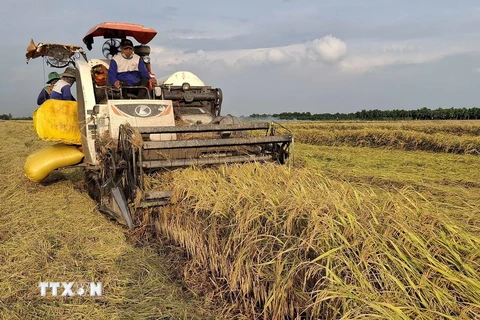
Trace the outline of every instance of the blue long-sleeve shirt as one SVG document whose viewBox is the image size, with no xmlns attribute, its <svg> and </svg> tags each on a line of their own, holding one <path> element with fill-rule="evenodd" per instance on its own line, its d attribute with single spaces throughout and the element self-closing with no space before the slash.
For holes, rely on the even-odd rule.
<svg viewBox="0 0 480 320">
<path fill-rule="evenodd" d="M 62 79 L 55 84 L 55 85 L 51 93 L 50 98 L 52 99 L 63 100 L 67 100 L 76 101 L 74 97 L 72 96 L 71 91 L 71 86 L 67 82 Z"/>
<path fill-rule="evenodd" d="M 50 98 L 50 94 L 47 92 L 45 88 L 43 88 L 41 92 L 39 94 L 37 98 L 37 105 L 40 105 L 44 103 L 44 102 Z"/>
<path fill-rule="evenodd" d="M 118 72 L 118 66 L 116 60 L 111 58 L 108 73 L 108 78 L 111 85 L 113 85 L 117 80 L 121 81 L 125 81 L 129 85 L 137 85 L 143 79 L 150 79 L 151 77 L 142 58 L 139 58 L 137 70 L 121 72 Z M 120 59 L 125 59 L 118 57 L 114 57 Z"/>
</svg>

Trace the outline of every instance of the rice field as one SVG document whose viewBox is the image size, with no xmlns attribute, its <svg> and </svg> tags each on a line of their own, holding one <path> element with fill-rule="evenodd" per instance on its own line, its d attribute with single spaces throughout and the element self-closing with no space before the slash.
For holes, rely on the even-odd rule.
<svg viewBox="0 0 480 320">
<path fill-rule="evenodd" d="M 366 123 L 352 122 L 285 123 L 295 134 L 295 161 L 288 166 L 253 164 L 176 170 L 150 179 L 151 186 L 169 184 L 175 193 L 171 207 L 143 212 L 139 218 L 144 226 L 132 234 L 103 217 L 81 187 L 82 173 L 72 168 L 52 173 L 47 184 L 33 184 L 23 177 L 23 162 L 28 154 L 46 144 L 36 138 L 29 122 L 11 122 L 0 122 L 0 135 L 5 142 L 1 150 L 0 233 L 0 293 L 0 316 L 7 318 L 114 318 L 243 319 L 477 319 L 480 312 L 480 174 L 479 141 L 480 121 L 427 121 Z M 58 299 L 40 297 L 37 283 L 43 279 L 61 278 L 103 281 L 105 297 Z M 157 249 L 169 247 L 170 254 Z"/>
</svg>

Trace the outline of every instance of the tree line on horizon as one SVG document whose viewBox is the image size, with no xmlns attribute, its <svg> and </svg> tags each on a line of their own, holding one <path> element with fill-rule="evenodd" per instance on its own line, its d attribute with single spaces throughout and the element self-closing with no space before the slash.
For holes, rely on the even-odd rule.
<svg viewBox="0 0 480 320">
<path fill-rule="evenodd" d="M 33 118 L 31 117 L 20 117 L 14 118 L 11 113 L 7 114 L 0 114 L 0 120 L 33 120 Z"/>
<path fill-rule="evenodd" d="M 370 110 L 363 110 L 352 113 L 319 113 L 317 114 L 309 112 L 284 112 L 276 114 L 251 114 L 249 118 L 275 118 L 279 120 L 471 120 L 480 119 L 480 108 L 440 108 L 432 110 L 426 107 L 414 110 L 400 110 L 396 109 L 392 110 L 380 110 L 376 109 Z"/>
<path fill-rule="evenodd" d="M 480 108 L 476 107 L 470 108 L 446 108 L 430 109 L 424 106 L 423 108 L 414 110 L 401 110 L 397 109 L 391 110 L 381 110 L 377 109 L 369 110 L 363 110 L 352 113 L 321 113 L 301 112 L 286 112 L 271 114 L 259 114 L 255 113 L 247 116 L 254 119 L 265 118 L 274 118 L 280 120 L 476 120 L 480 119 Z M 0 120 L 33 120 L 33 117 L 19 117 L 15 118 L 10 114 L 0 114 Z"/>
</svg>

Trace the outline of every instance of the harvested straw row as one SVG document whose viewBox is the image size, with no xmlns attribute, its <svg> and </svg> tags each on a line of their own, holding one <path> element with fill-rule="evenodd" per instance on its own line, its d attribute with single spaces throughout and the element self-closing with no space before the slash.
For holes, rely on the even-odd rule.
<svg viewBox="0 0 480 320">
<path fill-rule="evenodd" d="M 296 129 L 336 130 L 361 130 L 374 128 L 378 129 L 399 130 L 406 130 L 430 134 L 439 133 L 461 136 L 465 135 L 476 136 L 480 135 L 480 121 L 451 121 L 406 121 L 390 122 L 386 121 L 376 122 L 290 122 L 286 124 L 289 128 Z"/>
<path fill-rule="evenodd" d="M 365 147 L 369 147 L 408 150 L 417 150 L 461 154 L 467 154 L 480 155 L 480 137 L 464 136 L 454 136 L 440 133 L 432 134 L 403 130 L 394 130 L 370 128 L 361 130 L 313 130 L 303 129 L 293 130 L 297 142 L 318 145 Z"/>
<path fill-rule="evenodd" d="M 452 220 L 437 212 L 435 204 L 426 202 L 420 195 L 409 189 L 388 192 L 384 190 L 355 187 L 346 182 L 334 181 L 305 169 L 290 171 L 286 167 L 253 164 L 212 169 L 189 169 L 173 172 L 176 206 L 156 213 L 156 229 L 185 248 L 191 256 L 190 271 L 201 272 L 216 285 L 220 295 L 229 299 L 244 317 L 260 319 L 282 319 L 289 318 L 326 319 L 348 318 L 421 319 L 446 318 L 469 319 L 480 313 L 479 234 L 466 231 Z"/>
</svg>

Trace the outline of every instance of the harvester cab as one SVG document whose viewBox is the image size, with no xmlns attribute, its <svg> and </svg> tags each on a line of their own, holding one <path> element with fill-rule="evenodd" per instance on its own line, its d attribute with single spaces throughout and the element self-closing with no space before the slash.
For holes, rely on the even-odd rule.
<svg viewBox="0 0 480 320">
<path fill-rule="evenodd" d="M 256 161 L 273 161 L 284 164 L 289 156 L 293 138 L 292 133 L 276 123 L 241 123 L 234 115 L 220 116 L 223 97 L 221 90 L 207 85 L 191 72 L 181 71 L 156 79 L 156 86 L 139 88 L 148 91 L 147 99 L 138 99 L 136 95 L 125 94 L 109 84 L 106 75 L 108 71 L 110 60 L 118 52 L 121 40 L 130 37 L 141 43 L 133 49 L 143 60 L 152 76 L 150 64 L 150 48 L 146 45 L 156 36 L 156 31 L 138 24 L 107 22 L 98 25 L 89 30 L 82 41 L 90 51 L 95 37 L 102 37 L 106 39 L 102 47 L 103 59 L 74 59 L 76 69 L 78 113 L 84 159 L 82 165 L 86 171 L 86 180 L 90 196 L 98 201 L 100 210 L 111 215 L 118 221 L 131 227 L 135 226 L 135 212 L 140 208 L 165 205 L 170 202 L 171 190 L 146 190 L 144 180 L 146 175 L 171 168 Z"/>
</svg>

